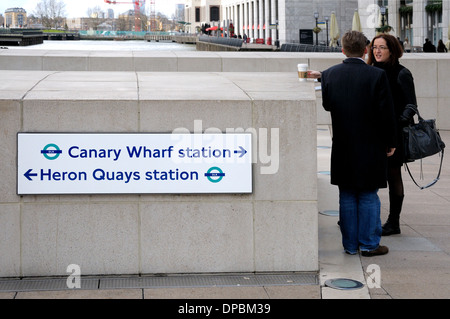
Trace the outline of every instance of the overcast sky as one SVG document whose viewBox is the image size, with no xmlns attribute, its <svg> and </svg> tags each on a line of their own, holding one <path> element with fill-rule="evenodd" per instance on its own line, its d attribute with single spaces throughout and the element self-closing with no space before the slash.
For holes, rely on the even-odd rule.
<svg viewBox="0 0 450 319">
<path fill-rule="evenodd" d="M 92 8 L 99 6 L 105 11 L 110 8 L 114 9 L 115 16 L 130 9 L 135 8 L 131 0 L 117 0 L 117 2 L 130 2 L 130 4 L 119 4 L 111 5 L 104 2 L 104 0 L 62 0 L 66 5 L 65 10 L 68 17 L 87 17 L 87 8 Z M 0 12 L 3 16 L 6 9 L 14 7 L 20 7 L 26 10 L 28 15 L 34 12 L 37 5 L 42 0 L 0 0 Z M 175 5 L 179 3 L 184 3 L 184 0 L 155 0 L 156 11 L 162 12 L 170 18 L 175 11 Z M 149 6 L 150 0 L 146 0 L 146 6 Z"/>
</svg>

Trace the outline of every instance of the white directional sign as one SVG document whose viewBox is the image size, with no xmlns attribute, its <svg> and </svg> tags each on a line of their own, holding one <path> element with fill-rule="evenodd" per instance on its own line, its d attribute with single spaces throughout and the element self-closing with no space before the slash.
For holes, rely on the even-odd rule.
<svg viewBox="0 0 450 319">
<path fill-rule="evenodd" d="M 252 155 L 251 134 L 187 134 L 113 133 L 18 133 L 18 152 L 17 191 L 18 195 L 33 194 L 125 194 L 174 193 L 252 193 Z"/>
</svg>

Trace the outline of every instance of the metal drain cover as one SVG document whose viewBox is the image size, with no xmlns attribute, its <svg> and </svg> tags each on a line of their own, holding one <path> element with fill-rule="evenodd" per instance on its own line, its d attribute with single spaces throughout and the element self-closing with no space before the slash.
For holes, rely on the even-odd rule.
<svg viewBox="0 0 450 319">
<path fill-rule="evenodd" d="M 336 289 L 345 290 L 361 289 L 364 285 L 360 282 L 352 279 L 341 278 L 337 278 L 339 279 L 332 279 L 328 280 L 325 282 L 325 286 Z"/>
</svg>

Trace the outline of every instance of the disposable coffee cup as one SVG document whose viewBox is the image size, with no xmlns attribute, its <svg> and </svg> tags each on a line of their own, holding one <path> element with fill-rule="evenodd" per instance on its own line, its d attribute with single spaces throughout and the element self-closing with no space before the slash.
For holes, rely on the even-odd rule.
<svg viewBox="0 0 450 319">
<path fill-rule="evenodd" d="M 298 64 L 298 73 L 299 81 L 301 82 L 305 82 L 307 81 L 308 71 L 307 73 L 308 68 L 308 64 Z"/>
</svg>

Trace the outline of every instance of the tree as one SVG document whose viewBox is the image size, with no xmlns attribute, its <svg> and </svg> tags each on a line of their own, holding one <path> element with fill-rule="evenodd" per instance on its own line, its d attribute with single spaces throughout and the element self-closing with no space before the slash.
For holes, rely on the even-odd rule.
<svg viewBox="0 0 450 319">
<path fill-rule="evenodd" d="M 66 16 L 65 7 L 65 3 L 61 0 L 41 0 L 37 5 L 34 12 L 35 16 L 41 19 L 43 25 L 48 28 L 55 28 L 61 27 L 65 16 Z"/>
<path fill-rule="evenodd" d="M 89 27 L 93 29 L 93 30 L 97 30 L 98 25 L 102 23 L 106 20 L 104 17 L 105 16 L 104 12 L 101 8 L 100 6 L 96 6 L 93 8 L 88 8 L 87 13 L 87 14 L 89 18 Z"/>
</svg>

